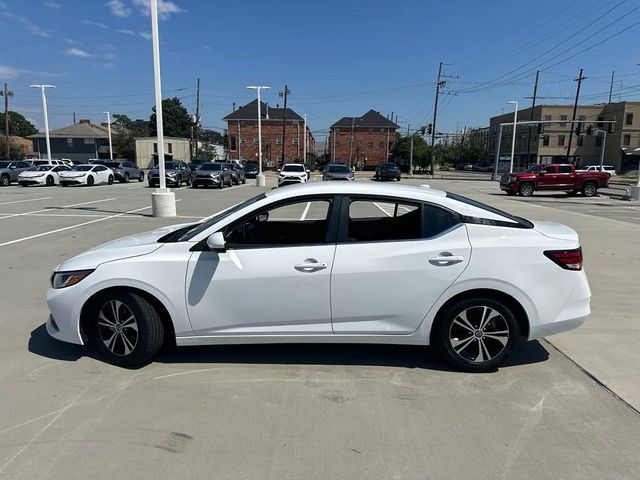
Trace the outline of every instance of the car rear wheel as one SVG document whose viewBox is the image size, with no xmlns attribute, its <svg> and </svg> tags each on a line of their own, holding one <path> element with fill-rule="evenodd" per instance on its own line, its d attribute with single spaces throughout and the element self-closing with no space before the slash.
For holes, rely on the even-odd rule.
<svg viewBox="0 0 640 480">
<path fill-rule="evenodd" d="M 87 185 L 89 186 L 93 186 L 94 184 L 94 180 L 93 176 L 89 175 L 87 179 Z"/>
<path fill-rule="evenodd" d="M 519 194 L 524 197 L 528 197 L 532 196 L 534 189 L 533 185 L 532 184 L 527 182 L 522 184 L 519 189 Z"/>
<path fill-rule="evenodd" d="M 9 186 L 10 184 L 10 179 L 9 175 L 5 174 L 3 174 L 0 178 L 0 186 Z"/>
<path fill-rule="evenodd" d="M 586 182 L 583 186 L 581 191 L 583 196 L 587 197 L 591 197 L 596 195 L 597 193 L 597 187 L 595 183 L 591 182 Z"/>
<path fill-rule="evenodd" d="M 50 174 L 46 179 L 46 185 L 49 186 L 53 186 L 55 182 L 53 177 Z"/>
<path fill-rule="evenodd" d="M 109 175 L 108 180 L 108 184 L 111 185 L 114 183 L 114 179 L 113 175 Z"/>
<path fill-rule="evenodd" d="M 519 325 L 510 309 L 500 301 L 488 298 L 471 298 L 456 303 L 443 312 L 438 318 L 432 338 L 434 346 L 448 363 L 462 370 L 476 372 L 486 372 L 493 371 L 504 362 L 507 357 L 511 354 L 518 342 L 520 337 Z"/>
<path fill-rule="evenodd" d="M 139 179 L 138 177 L 139 182 L 144 182 L 144 172 L 140 172 Z"/>
<path fill-rule="evenodd" d="M 130 181 L 130 177 L 129 173 L 125 173 L 124 176 L 124 183 L 129 183 Z"/>
<path fill-rule="evenodd" d="M 96 345 L 101 354 L 108 362 L 118 366 L 131 367 L 141 366 L 149 362 L 160 350 L 164 341 L 164 328 L 160 317 L 153 305 L 144 298 L 134 293 L 126 292 L 107 294 L 96 303 L 91 324 Z"/>
</svg>

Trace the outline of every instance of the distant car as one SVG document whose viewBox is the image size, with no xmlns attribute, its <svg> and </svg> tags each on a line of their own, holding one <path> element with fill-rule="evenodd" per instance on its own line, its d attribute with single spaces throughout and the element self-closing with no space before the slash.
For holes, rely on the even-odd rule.
<svg viewBox="0 0 640 480">
<path fill-rule="evenodd" d="M 610 165 L 604 165 L 601 167 L 598 165 L 590 165 L 576 171 L 581 172 L 598 172 L 602 171 L 607 173 L 611 176 L 615 176 L 617 175 L 614 167 Z"/>
<path fill-rule="evenodd" d="M 473 165 L 472 170 L 480 172 L 488 172 L 492 170 L 492 168 L 491 164 L 488 164 L 485 163 L 481 164 Z"/>
<path fill-rule="evenodd" d="M 165 174 L 166 184 L 178 188 L 182 186 L 183 182 L 190 186 L 191 182 L 191 171 L 184 161 L 165 161 L 164 165 L 165 167 Z M 156 187 L 160 185 L 159 170 L 158 166 L 156 166 L 148 172 L 148 179 L 149 187 Z"/>
<path fill-rule="evenodd" d="M 303 164 L 286 164 L 282 167 L 278 173 L 278 185 L 279 187 L 291 184 L 300 183 L 306 183 L 309 179 L 309 172 Z"/>
<path fill-rule="evenodd" d="M 397 164 L 389 162 L 391 163 L 382 163 L 377 166 L 374 176 L 375 179 L 380 181 L 389 180 L 394 180 L 401 181 L 401 172 Z"/>
<path fill-rule="evenodd" d="M 575 195 L 580 191 L 584 197 L 591 197 L 596 195 L 599 188 L 608 187 L 609 173 L 596 171 L 580 172 L 575 171 L 573 164 L 550 164 L 548 165 L 534 165 L 525 172 L 521 173 L 506 173 L 502 175 L 499 187 L 509 195 L 514 195 L 518 194 L 524 197 L 529 197 L 536 191 L 565 191 L 569 195 Z"/>
<path fill-rule="evenodd" d="M 455 168 L 457 170 L 468 171 L 473 170 L 473 166 L 471 163 L 465 162 L 460 162 L 462 163 L 458 163 Z"/>
<path fill-rule="evenodd" d="M 245 172 L 243 166 L 237 163 L 231 163 L 227 165 L 229 166 L 233 182 L 237 185 L 241 184 L 246 184 L 246 177 Z"/>
<path fill-rule="evenodd" d="M 325 169 L 322 178 L 323 181 L 340 180 L 352 181 L 355 180 L 355 175 L 347 165 L 343 164 L 328 164 Z"/>
<path fill-rule="evenodd" d="M 59 183 L 64 187 L 71 185 L 83 185 L 92 186 L 96 184 L 113 184 L 114 180 L 114 176 L 113 171 L 104 165 L 80 164 L 81 165 L 76 165 L 69 170 L 59 172 Z"/>
<path fill-rule="evenodd" d="M 53 159 L 50 161 L 47 159 L 32 159 L 34 160 L 30 160 L 31 165 L 33 166 L 48 165 L 63 165 L 71 167 L 73 165 L 69 165 L 61 160 L 57 160 Z"/>
<path fill-rule="evenodd" d="M 138 168 L 137 164 L 127 161 L 108 161 L 103 164 L 112 170 L 113 170 L 115 179 L 122 183 L 128 183 L 131 179 L 136 179 L 140 182 L 144 182 L 144 172 Z"/>
<path fill-rule="evenodd" d="M 222 189 L 226 186 L 231 186 L 233 182 L 231 169 L 228 164 L 215 162 L 208 162 L 202 164 L 195 170 L 191 174 L 191 184 L 193 188 L 212 186 Z"/>
<path fill-rule="evenodd" d="M 254 178 L 258 175 L 258 171 L 259 171 L 257 162 L 246 162 L 243 167 L 246 179 L 247 178 Z"/>
<path fill-rule="evenodd" d="M 31 163 L 27 161 L 16 161 L 0 160 L 0 186 L 9 186 L 12 182 L 17 181 L 20 173 L 27 170 L 32 167 Z"/>
<path fill-rule="evenodd" d="M 65 165 L 38 165 L 20 173 L 18 177 L 18 183 L 24 187 L 35 185 L 42 185 L 51 186 L 59 184 L 59 172 L 68 171 L 72 168 Z"/>
</svg>

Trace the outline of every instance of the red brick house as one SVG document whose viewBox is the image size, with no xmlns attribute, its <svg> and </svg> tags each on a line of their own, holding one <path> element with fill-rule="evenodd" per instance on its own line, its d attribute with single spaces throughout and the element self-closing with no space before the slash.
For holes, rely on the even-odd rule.
<svg viewBox="0 0 640 480">
<path fill-rule="evenodd" d="M 330 126 L 329 146 L 329 156 L 332 162 L 350 164 L 363 168 L 390 161 L 398 125 L 374 110 L 370 110 L 361 117 L 344 117 Z"/>
<path fill-rule="evenodd" d="M 290 108 L 286 108 L 286 137 L 284 141 L 284 159 L 282 159 L 284 108 L 273 108 L 261 101 L 261 119 L 263 160 L 268 167 L 274 167 L 279 164 L 302 161 L 304 149 L 304 118 Z M 227 123 L 228 145 L 228 158 L 232 160 L 251 161 L 258 161 L 258 138 L 257 99 L 234 111 L 223 118 Z M 307 162 L 315 157 L 315 141 L 307 125 L 306 133 L 307 137 Z"/>
</svg>

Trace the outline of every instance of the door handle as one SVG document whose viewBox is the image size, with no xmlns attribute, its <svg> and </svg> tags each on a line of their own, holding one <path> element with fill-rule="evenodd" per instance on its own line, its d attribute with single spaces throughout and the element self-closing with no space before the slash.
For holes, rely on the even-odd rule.
<svg viewBox="0 0 640 480">
<path fill-rule="evenodd" d="M 319 262 L 315 259 L 309 258 L 311 259 L 306 259 L 301 263 L 294 265 L 295 269 L 302 272 L 312 272 L 325 269 L 328 267 L 327 263 Z"/>
<path fill-rule="evenodd" d="M 444 266 L 453 265 L 464 261 L 464 256 L 455 256 L 448 252 L 442 252 L 437 256 L 433 257 L 429 259 L 429 263 L 433 265 L 440 266 Z"/>
</svg>

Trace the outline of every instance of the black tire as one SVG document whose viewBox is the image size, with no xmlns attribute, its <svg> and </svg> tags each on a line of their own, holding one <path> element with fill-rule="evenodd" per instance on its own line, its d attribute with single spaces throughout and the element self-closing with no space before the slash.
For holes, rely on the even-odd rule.
<svg viewBox="0 0 640 480">
<path fill-rule="evenodd" d="M 181 188 L 182 186 L 182 177 L 178 177 L 175 184 L 175 188 Z"/>
<path fill-rule="evenodd" d="M 196 183 L 192 182 L 191 188 L 197 189 L 200 186 Z"/>
<path fill-rule="evenodd" d="M 528 182 L 525 182 L 520 185 L 519 191 L 519 195 L 524 197 L 528 197 L 532 196 L 534 191 L 534 187 L 532 183 Z"/>
<path fill-rule="evenodd" d="M 93 186 L 95 182 L 93 176 L 89 175 L 87 179 L 87 185 L 89 186 Z"/>
<path fill-rule="evenodd" d="M 513 351 L 520 339 L 520 332 L 519 325 L 513 313 L 508 306 L 497 300 L 490 298 L 469 298 L 458 302 L 452 305 L 438 315 L 431 338 L 434 347 L 448 363 L 461 370 L 473 372 L 488 372 L 495 371 L 508 357 Z M 495 335 L 490 334 L 495 331 Z"/>
<path fill-rule="evenodd" d="M 138 367 L 150 362 L 163 346 L 165 333 L 163 324 L 159 314 L 151 303 L 139 295 L 131 292 L 108 293 L 95 303 L 95 307 L 89 312 L 89 324 L 91 337 L 103 358 L 108 362 L 115 365 L 125 367 Z"/>
<path fill-rule="evenodd" d="M 224 178 L 222 178 L 219 183 L 218 187 L 219 189 L 223 189 L 225 185 L 225 181 Z"/>
<path fill-rule="evenodd" d="M 66 183 L 61 183 L 61 186 L 64 187 L 68 187 L 68 184 Z"/>
<path fill-rule="evenodd" d="M 0 186 L 9 186 L 11 182 L 10 179 L 9 175 L 5 174 L 3 174 L 0 178 Z"/>
<path fill-rule="evenodd" d="M 576 196 L 578 192 L 574 190 L 566 192 L 567 196 L 570 197 Z"/>
<path fill-rule="evenodd" d="M 127 171 L 124 175 L 124 181 L 122 182 L 126 183 L 129 183 L 130 181 L 130 176 L 128 172 Z"/>
<path fill-rule="evenodd" d="M 593 182 L 586 182 L 583 186 L 581 190 L 582 195 L 586 197 L 592 197 L 597 195 L 597 185 Z"/>
<path fill-rule="evenodd" d="M 516 192 L 512 191 L 506 191 L 506 194 L 509 196 L 515 196 L 516 194 Z"/>
<path fill-rule="evenodd" d="M 114 182 L 114 178 L 111 174 L 108 178 L 108 185 L 112 185 Z"/>
<path fill-rule="evenodd" d="M 246 178 L 247 177 L 243 178 L 242 183 L 242 184 L 246 184 Z"/>
<path fill-rule="evenodd" d="M 54 178 L 50 175 L 46 177 L 46 185 L 48 186 L 52 186 L 56 183 L 55 182 Z"/>
<path fill-rule="evenodd" d="M 141 171 L 138 179 L 140 183 L 141 182 L 144 182 L 144 172 Z"/>
<path fill-rule="evenodd" d="M 29 185 L 25 183 L 23 183 L 19 184 L 23 187 L 27 187 Z"/>
</svg>

